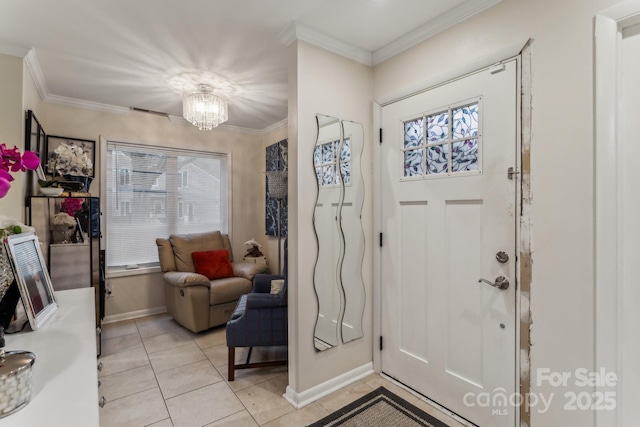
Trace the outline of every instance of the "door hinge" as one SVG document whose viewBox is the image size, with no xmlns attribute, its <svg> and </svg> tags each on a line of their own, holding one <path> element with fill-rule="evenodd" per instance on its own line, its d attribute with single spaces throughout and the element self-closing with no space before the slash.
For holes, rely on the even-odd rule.
<svg viewBox="0 0 640 427">
<path fill-rule="evenodd" d="M 379 350 L 382 351 L 383 349 L 383 338 L 381 335 L 379 338 Z"/>
<path fill-rule="evenodd" d="M 379 140 L 380 144 L 382 144 L 383 138 L 383 131 L 381 127 L 379 130 Z"/>
<path fill-rule="evenodd" d="M 509 180 L 512 180 L 514 177 L 514 175 L 518 175 L 520 172 L 515 170 L 515 168 L 514 167 L 510 167 L 509 166 L 507 175 Z"/>
<path fill-rule="evenodd" d="M 381 231 L 379 234 L 379 246 L 382 247 L 383 245 L 383 234 Z"/>
</svg>

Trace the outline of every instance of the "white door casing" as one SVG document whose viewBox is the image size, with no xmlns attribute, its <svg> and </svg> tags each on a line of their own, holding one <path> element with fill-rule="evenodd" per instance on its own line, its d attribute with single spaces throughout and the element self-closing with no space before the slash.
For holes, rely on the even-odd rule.
<svg viewBox="0 0 640 427">
<path fill-rule="evenodd" d="M 516 392 L 516 193 L 517 176 L 508 179 L 507 169 L 517 165 L 517 94 L 516 61 L 512 60 L 497 68 L 480 71 L 382 108 L 383 141 L 380 152 L 381 164 L 381 224 L 384 242 L 381 252 L 381 330 L 385 345 L 381 355 L 382 371 L 463 417 L 479 425 L 511 426 L 516 424 L 516 409 L 509 406 L 484 406 L 475 399 L 481 393 L 510 395 Z M 479 104 L 479 170 L 427 175 L 423 177 L 404 177 L 404 122 L 475 103 Z M 510 279 L 510 287 L 503 291 L 477 280 L 481 278 L 494 282 L 499 275 Z M 501 250 L 510 258 L 506 263 L 497 262 L 496 255 Z"/>
</svg>

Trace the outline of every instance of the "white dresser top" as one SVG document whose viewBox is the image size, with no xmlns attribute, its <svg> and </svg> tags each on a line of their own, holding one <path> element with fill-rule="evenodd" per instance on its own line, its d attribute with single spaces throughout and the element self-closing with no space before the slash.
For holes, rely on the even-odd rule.
<svg viewBox="0 0 640 427">
<path fill-rule="evenodd" d="M 34 366 L 32 398 L 28 405 L 15 413 L 0 419 L 0 427 L 73 426 L 91 427 L 99 425 L 98 388 L 95 316 L 94 288 L 76 289 L 55 292 L 60 309 L 37 331 L 28 331 L 6 336 L 6 350 L 25 350 L 35 353 L 36 359 Z"/>
</svg>

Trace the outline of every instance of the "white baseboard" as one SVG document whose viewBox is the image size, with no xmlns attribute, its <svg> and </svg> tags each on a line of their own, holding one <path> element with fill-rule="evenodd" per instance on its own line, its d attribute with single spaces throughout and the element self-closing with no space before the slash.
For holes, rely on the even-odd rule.
<svg viewBox="0 0 640 427">
<path fill-rule="evenodd" d="M 344 387 L 369 375 L 374 373 L 373 366 L 373 362 L 368 363 L 336 377 L 302 392 L 298 394 L 291 386 L 287 386 L 286 393 L 282 396 L 297 409 L 299 409 L 331 393 Z"/>
<path fill-rule="evenodd" d="M 152 315 L 164 313 L 167 311 L 166 306 L 157 307 L 130 312 L 106 316 L 105 317 L 102 322 L 103 325 L 106 324 L 139 318 Z"/>
</svg>

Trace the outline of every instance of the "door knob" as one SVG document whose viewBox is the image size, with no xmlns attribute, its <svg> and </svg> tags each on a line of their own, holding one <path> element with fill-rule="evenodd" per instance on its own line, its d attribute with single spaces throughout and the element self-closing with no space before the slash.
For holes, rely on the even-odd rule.
<svg viewBox="0 0 640 427">
<path fill-rule="evenodd" d="M 502 290 L 506 290 L 509 286 L 509 281 L 506 277 L 502 276 L 498 276 L 495 280 L 495 283 L 494 283 L 482 278 L 477 281 L 480 282 L 478 283 L 483 282 L 497 288 Z"/>
</svg>

